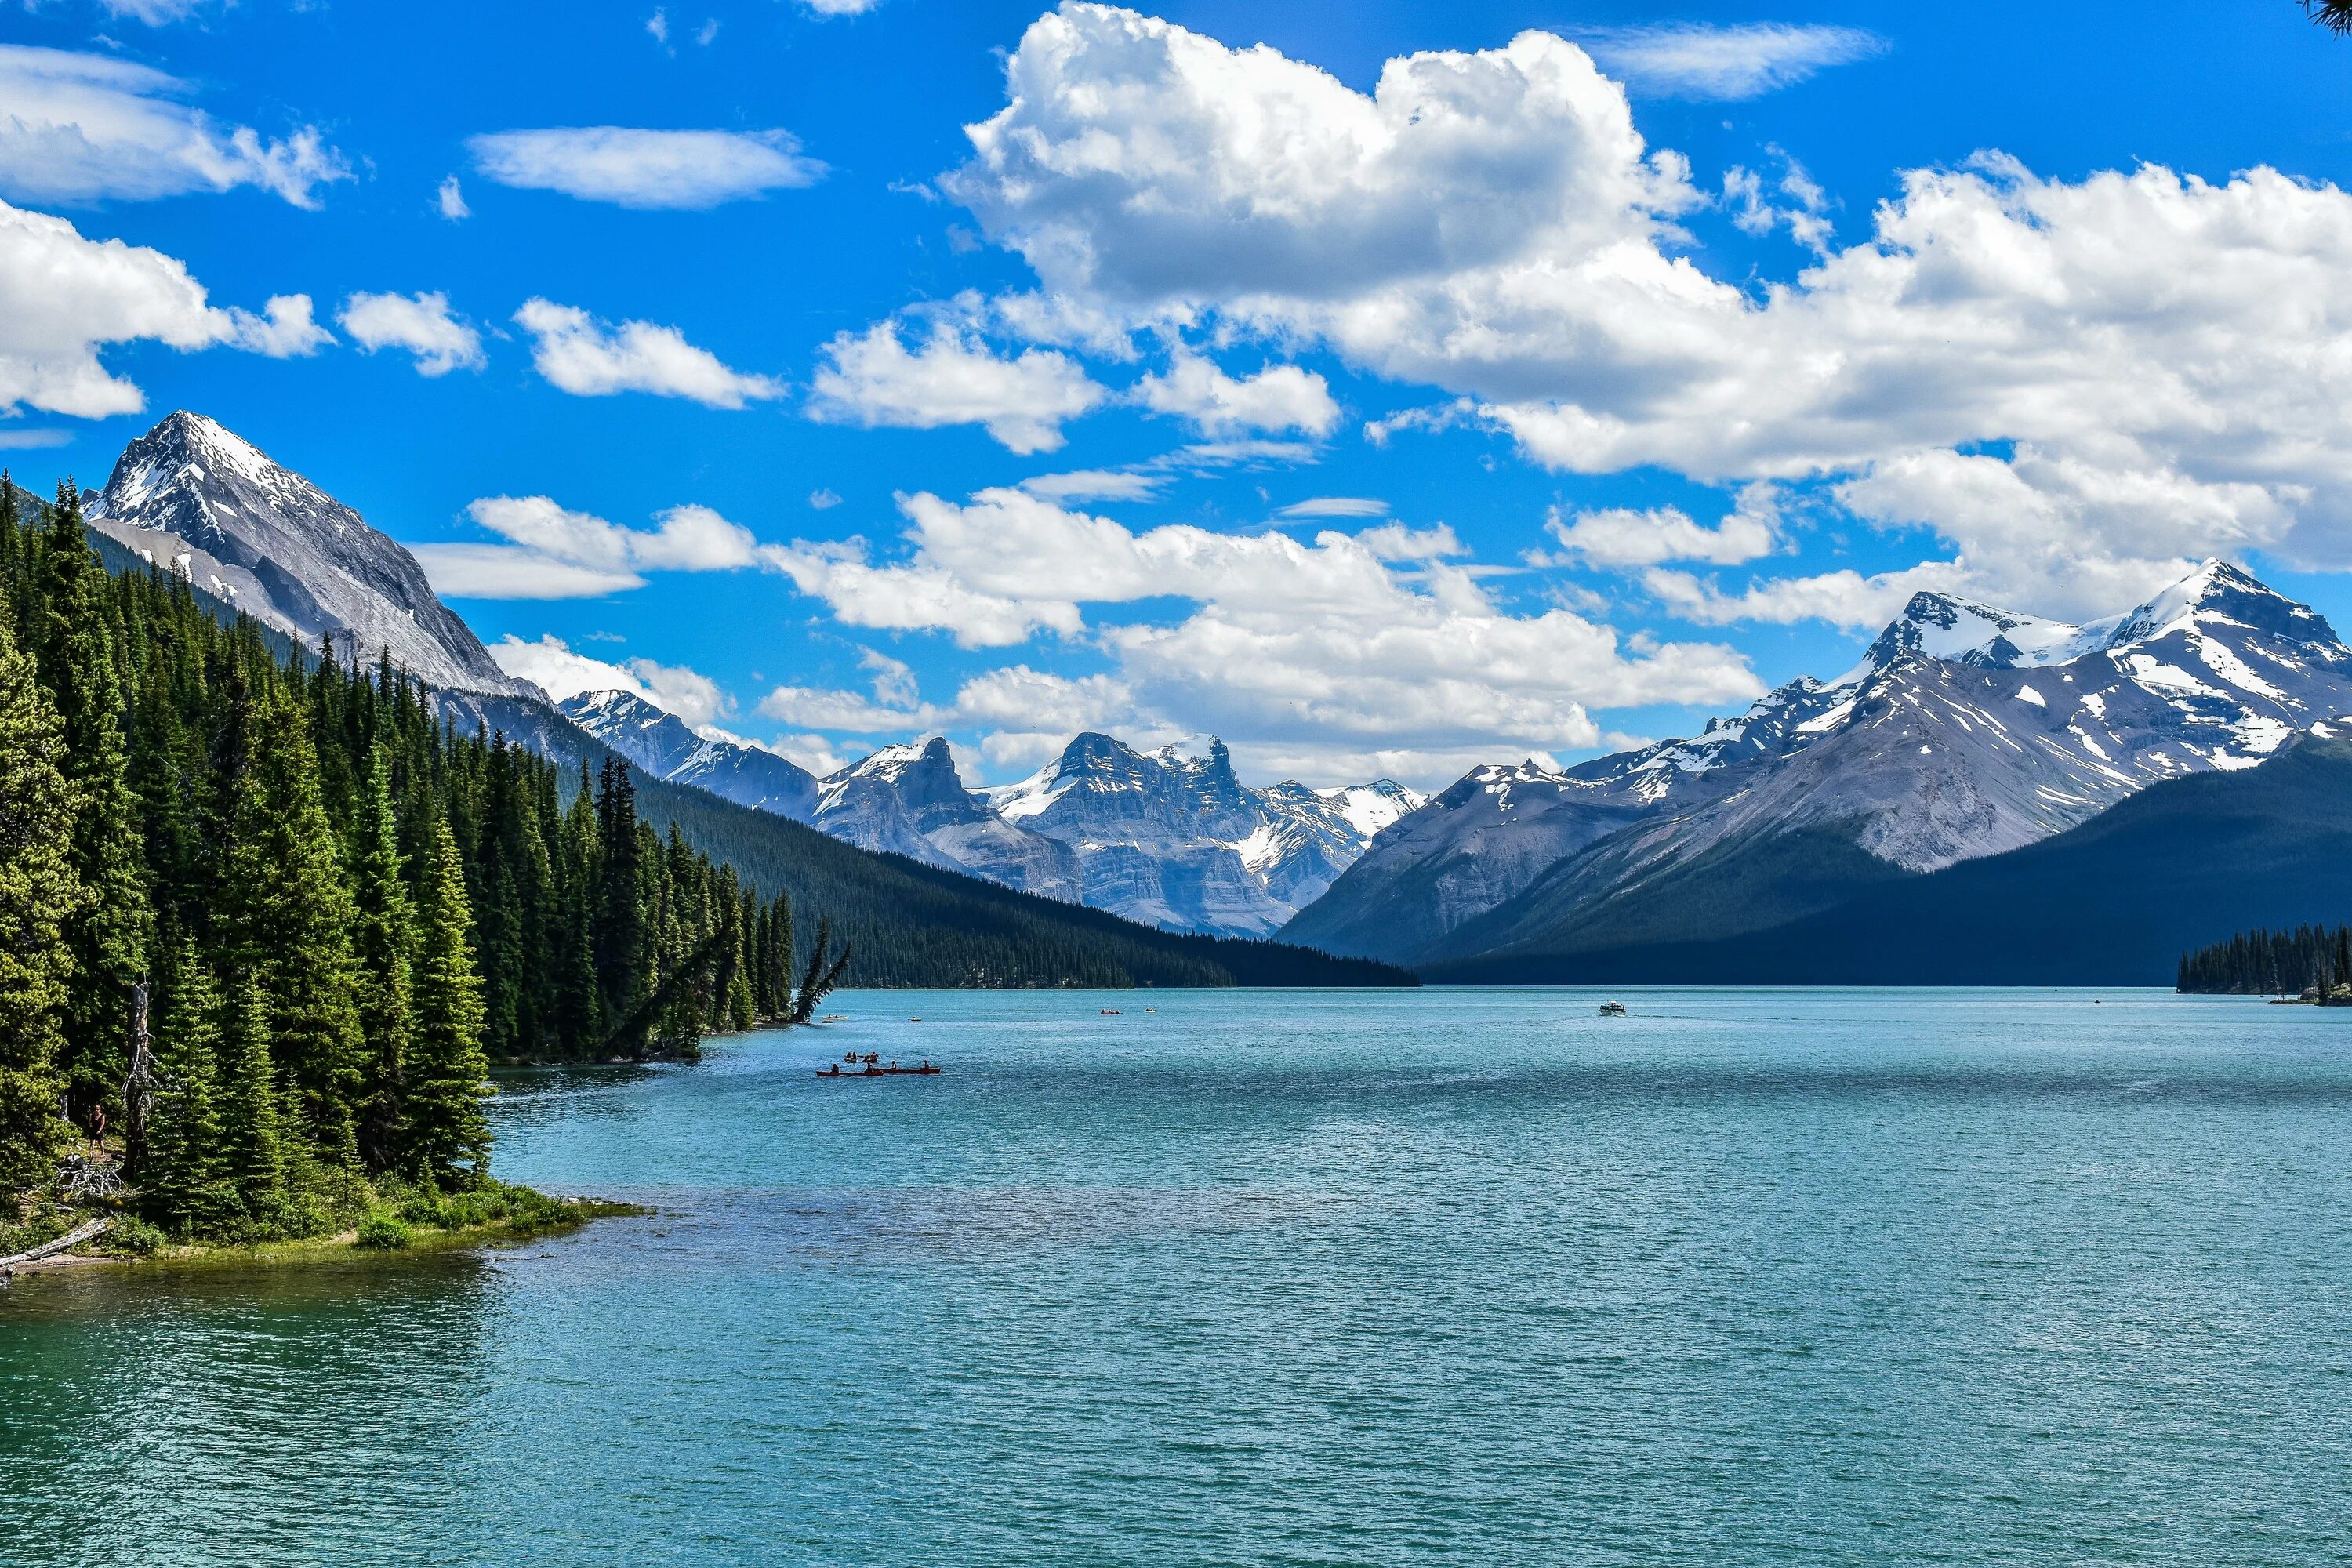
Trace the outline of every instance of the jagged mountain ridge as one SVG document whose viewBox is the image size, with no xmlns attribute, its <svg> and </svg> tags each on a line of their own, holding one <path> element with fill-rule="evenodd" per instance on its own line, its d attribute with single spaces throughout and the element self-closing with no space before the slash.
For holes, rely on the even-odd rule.
<svg viewBox="0 0 2352 1568">
<path fill-rule="evenodd" d="M 1085 902 L 1164 927 L 1245 935 L 1268 935 L 1324 890 L 1383 828 L 1423 798 L 1391 781 L 1317 791 L 1292 780 L 1257 790 L 1240 783 L 1225 743 L 1212 737 L 1197 756 L 1172 746 L 1144 753 L 1106 734 L 1087 733 L 1073 738 L 1061 755 L 1025 781 L 981 792 L 1006 822 L 1070 845 L 1081 861 Z"/>
<path fill-rule="evenodd" d="M 1793 835 L 1826 833 L 1887 868 L 1919 872 L 2017 847 L 2072 826 L 2160 778 L 2257 765 L 2296 731 L 2352 710 L 2352 654 L 2319 616 L 2227 564 L 2214 561 L 2132 611 L 2080 627 L 2008 613 L 1941 595 L 1917 595 L 1853 670 L 1832 681 L 1796 680 L 1699 734 L 1553 772 L 1531 765 L 1476 770 L 1389 832 L 1283 934 L 1334 950 L 1428 962 L 1608 933 L 1614 921 L 1663 919 L 1642 897 L 1697 861 L 1736 847 L 1753 855 Z"/>
<path fill-rule="evenodd" d="M 1212 740 L 1197 758 L 1173 747 L 1143 753 L 1108 735 L 1082 734 L 1040 773 L 1016 784 L 975 790 L 965 786 L 945 740 L 889 747 L 799 789 L 776 783 L 792 764 L 755 748 L 705 737 L 635 695 L 617 691 L 581 694 L 560 704 L 565 713 L 656 777 L 698 783 L 727 798 L 785 814 L 861 847 L 987 878 L 1039 896 L 1084 904 L 1167 929 L 1249 937 L 1268 934 L 1328 886 L 1381 830 L 1422 799 L 1392 781 L 1320 791 L 1289 780 L 1258 790 L 1239 782 L 1223 742 Z"/>
<path fill-rule="evenodd" d="M 86 507 L 88 524 L 149 563 L 173 571 L 269 626 L 313 648 L 323 635 L 370 660 L 383 650 L 417 679 L 436 686 L 499 693 L 535 694 L 537 689 L 505 674 L 465 622 L 438 601 L 414 557 L 348 508 L 205 416 L 179 410 L 127 446 L 104 488 Z"/>
</svg>

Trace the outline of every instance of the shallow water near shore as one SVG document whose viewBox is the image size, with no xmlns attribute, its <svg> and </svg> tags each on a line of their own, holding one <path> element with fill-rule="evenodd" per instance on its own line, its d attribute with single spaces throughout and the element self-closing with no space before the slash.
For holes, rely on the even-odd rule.
<svg viewBox="0 0 2352 1568">
<path fill-rule="evenodd" d="M 716 1041 L 698 1065 L 509 1075 L 496 1112 L 500 1174 L 546 1190 L 635 1199 L 656 1212 L 509 1248 L 295 1268 L 76 1269 L 0 1291 L 0 1560 L 30 1563 L 2334 1563 L 2352 1548 L 2352 1014 L 2146 993 L 1622 991 L 1630 1018 L 1598 1018 L 1599 992 L 845 994 L 840 1026 Z M 944 1064 L 942 1077 L 819 1082 L 813 1069 L 852 1048 Z"/>
</svg>

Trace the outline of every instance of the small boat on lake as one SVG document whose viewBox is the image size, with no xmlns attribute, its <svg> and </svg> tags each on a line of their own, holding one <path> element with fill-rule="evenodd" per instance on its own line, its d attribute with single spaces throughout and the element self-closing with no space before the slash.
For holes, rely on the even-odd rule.
<svg viewBox="0 0 2352 1568">
<path fill-rule="evenodd" d="M 814 1075 L 821 1079 L 865 1079 L 895 1076 L 939 1076 L 942 1068 L 924 1059 L 918 1067 L 902 1067 L 895 1059 L 886 1066 L 881 1064 L 877 1053 L 867 1053 L 862 1056 L 851 1051 L 840 1060 L 817 1070 Z"/>
<path fill-rule="evenodd" d="M 1627 1008 L 1622 1003 L 1612 1001 L 1600 1005 L 1599 1015 L 1605 1017 L 1621 1017 L 1628 1016 Z"/>
</svg>

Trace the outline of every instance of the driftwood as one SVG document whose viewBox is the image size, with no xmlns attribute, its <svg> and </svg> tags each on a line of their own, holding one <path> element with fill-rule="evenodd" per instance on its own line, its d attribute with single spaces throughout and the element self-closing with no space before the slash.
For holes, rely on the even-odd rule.
<svg viewBox="0 0 2352 1568">
<path fill-rule="evenodd" d="M 81 1225 L 65 1235 L 23 1253 L 0 1259 L 0 1274 L 16 1266 L 39 1260 L 71 1248 L 93 1238 L 106 1231 L 112 1224 L 111 1218 L 99 1218 Z"/>
</svg>

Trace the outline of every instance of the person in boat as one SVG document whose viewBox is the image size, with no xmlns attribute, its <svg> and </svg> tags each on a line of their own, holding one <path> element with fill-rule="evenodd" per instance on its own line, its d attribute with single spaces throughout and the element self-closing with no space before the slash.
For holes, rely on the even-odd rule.
<svg viewBox="0 0 2352 1568">
<path fill-rule="evenodd" d="M 877 1065 L 879 1060 L 877 1052 L 868 1052 L 862 1058 L 865 1065 L 868 1067 L 874 1067 Z"/>
</svg>

